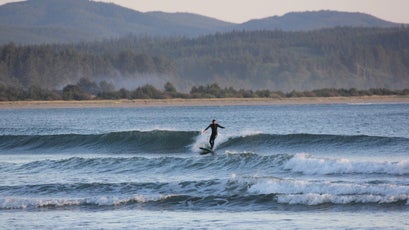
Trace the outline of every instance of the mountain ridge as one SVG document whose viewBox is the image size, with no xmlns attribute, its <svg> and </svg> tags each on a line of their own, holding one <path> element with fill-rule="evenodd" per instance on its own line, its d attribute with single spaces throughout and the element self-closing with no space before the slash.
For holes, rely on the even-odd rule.
<svg viewBox="0 0 409 230">
<path fill-rule="evenodd" d="M 69 43 L 74 43 L 84 41 L 92 41 L 120 37 L 130 34 L 145 36 L 172 36 L 193 37 L 220 32 L 227 32 L 235 30 L 313 30 L 341 26 L 384 27 L 398 26 L 399 24 L 385 21 L 366 14 L 331 11 L 316 11 L 288 13 L 282 16 L 276 16 L 260 19 L 256 19 L 240 24 L 232 23 L 192 13 L 168 13 L 157 11 L 144 13 L 114 4 L 84 0 L 29 0 L 21 2 L 8 3 L 0 6 L 0 44 L 14 42 L 20 44 Z"/>
<path fill-rule="evenodd" d="M 345 12 L 325 10 L 321 10 L 319 11 L 291 12 L 283 15 L 284 16 L 275 16 L 259 19 L 250 20 L 238 26 L 239 28 L 251 30 L 262 30 L 275 29 L 289 31 L 310 30 L 314 30 L 341 26 L 360 27 L 392 27 L 398 25 L 395 23 L 389 22 L 364 13 L 354 12 Z"/>
</svg>

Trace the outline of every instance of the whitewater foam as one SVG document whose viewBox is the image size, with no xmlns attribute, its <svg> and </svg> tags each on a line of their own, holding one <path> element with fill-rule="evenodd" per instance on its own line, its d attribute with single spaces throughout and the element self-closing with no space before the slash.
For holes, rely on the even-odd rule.
<svg viewBox="0 0 409 230">
<path fill-rule="evenodd" d="M 312 155 L 304 153 L 300 153 L 295 155 L 283 165 L 283 169 L 298 173 L 301 173 L 311 175 L 318 175 L 341 174 L 378 174 L 401 175 L 405 175 L 409 174 L 409 160 L 401 160 L 397 162 L 383 161 L 355 161 L 343 158 L 341 159 L 321 158 L 315 157 Z"/>
<path fill-rule="evenodd" d="M 306 205 L 317 205 L 329 203 L 332 204 L 355 204 L 359 203 L 364 204 L 380 204 L 395 203 L 408 200 L 408 195 L 403 194 L 396 196 L 364 195 L 366 194 L 358 195 L 343 195 L 321 194 L 296 194 L 294 195 L 277 195 L 277 201 L 278 203 L 294 205 L 299 205 L 297 204 Z"/>
<path fill-rule="evenodd" d="M 93 197 L 79 198 L 73 198 L 69 199 L 63 198 L 34 198 L 6 197 L 0 199 L 0 209 L 24 209 L 47 208 L 70 207 L 75 206 L 118 206 L 130 204 L 135 203 L 142 203 L 153 202 L 168 199 L 175 196 L 179 196 L 176 194 L 169 194 L 165 195 L 157 194 L 136 194 L 128 197 L 114 196 L 116 195 L 106 196 Z"/>
<path fill-rule="evenodd" d="M 249 189 L 249 192 L 253 194 L 276 194 L 278 203 L 315 205 L 326 203 L 340 204 L 363 203 L 392 203 L 402 201 L 408 201 L 409 195 L 409 185 L 379 184 L 371 184 L 367 183 L 363 184 L 356 184 L 345 182 L 331 182 L 327 181 L 321 182 L 301 180 L 281 179 L 257 179 Z"/>
</svg>

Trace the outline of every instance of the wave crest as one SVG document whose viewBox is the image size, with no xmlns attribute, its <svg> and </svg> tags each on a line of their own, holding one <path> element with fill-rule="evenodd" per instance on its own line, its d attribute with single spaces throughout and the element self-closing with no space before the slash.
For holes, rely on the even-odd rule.
<svg viewBox="0 0 409 230">
<path fill-rule="evenodd" d="M 1 153 L 104 153 L 124 153 L 128 154 L 141 153 L 160 153 L 165 154 L 198 152 L 200 147 L 207 144 L 208 137 L 196 131 L 180 131 L 155 130 L 151 131 L 133 131 L 115 132 L 103 134 L 72 134 L 50 135 L 19 135 L 15 136 L 11 135 L 0 136 L 0 149 Z M 393 153 L 402 155 L 409 151 L 409 139 L 400 137 L 351 136 L 335 135 L 300 134 L 291 134 L 283 135 L 257 133 L 249 135 L 218 138 L 216 148 L 217 152 L 259 153 L 268 154 L 276 153 L 323 152 L 335 152 L 340 151 L 358 153 L 371 153 L 382 154 Z"/>
<path fill-rule="evenodd" d="M 302 154 L 297 154 L 286 162 L 283 166 L 284 169 L 289 171 L 311 175 L 348 174 L 377 174 L 400 175 L 409 175 L 409 160 L 402 160 L 397 162 L 385 161 L 354 161 L 347 159 L 340 159 L 318 158 L 308 154 L 300 153 Z"/>
</svg>

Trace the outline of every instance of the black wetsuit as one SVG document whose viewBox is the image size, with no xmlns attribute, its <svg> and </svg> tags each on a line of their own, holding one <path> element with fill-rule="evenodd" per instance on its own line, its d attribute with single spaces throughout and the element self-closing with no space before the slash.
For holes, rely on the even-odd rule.
<svg viewBox="0 0 409 230">
<path fill-rule="evenodd" d="M 210 148 L 213 149 L 215 139 L 216 139 L 218 132 L 217 133 L 217 128 L 219 127 L 224 129 L 224 127 L 218 124 L 213 124 L 213 123 L 209 125 L 205 130 L 205 131 L 210 128 L 211 128 L 212 131 L 209 142 L 211 146 Z"/>
</svg>

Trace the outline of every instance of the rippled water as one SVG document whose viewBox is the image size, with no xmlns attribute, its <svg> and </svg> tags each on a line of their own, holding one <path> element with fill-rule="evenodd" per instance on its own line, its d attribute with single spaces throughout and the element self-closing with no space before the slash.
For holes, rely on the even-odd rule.
<svg viewBox="0 0 409 230">
<path fill-rule="evenodd" d="M 183 107 L 60 109 L 0 109 L 0 220 L 5 229 L 36 229 L 40 228 L 63 229 L 206 228 L 223 228 L 246 229 L 265 228 L 334 229 L 357 228 L 402 229 L 409 228 L 409 104 L 345 104 L 341 105 L 286 105 L 264 106 Z M 200 155 L 200 147 L 208 145 L 209 134 L 200 133 L 215 117 L 226 129 L 219 129 L 215 154 Z"/>
</svg>

